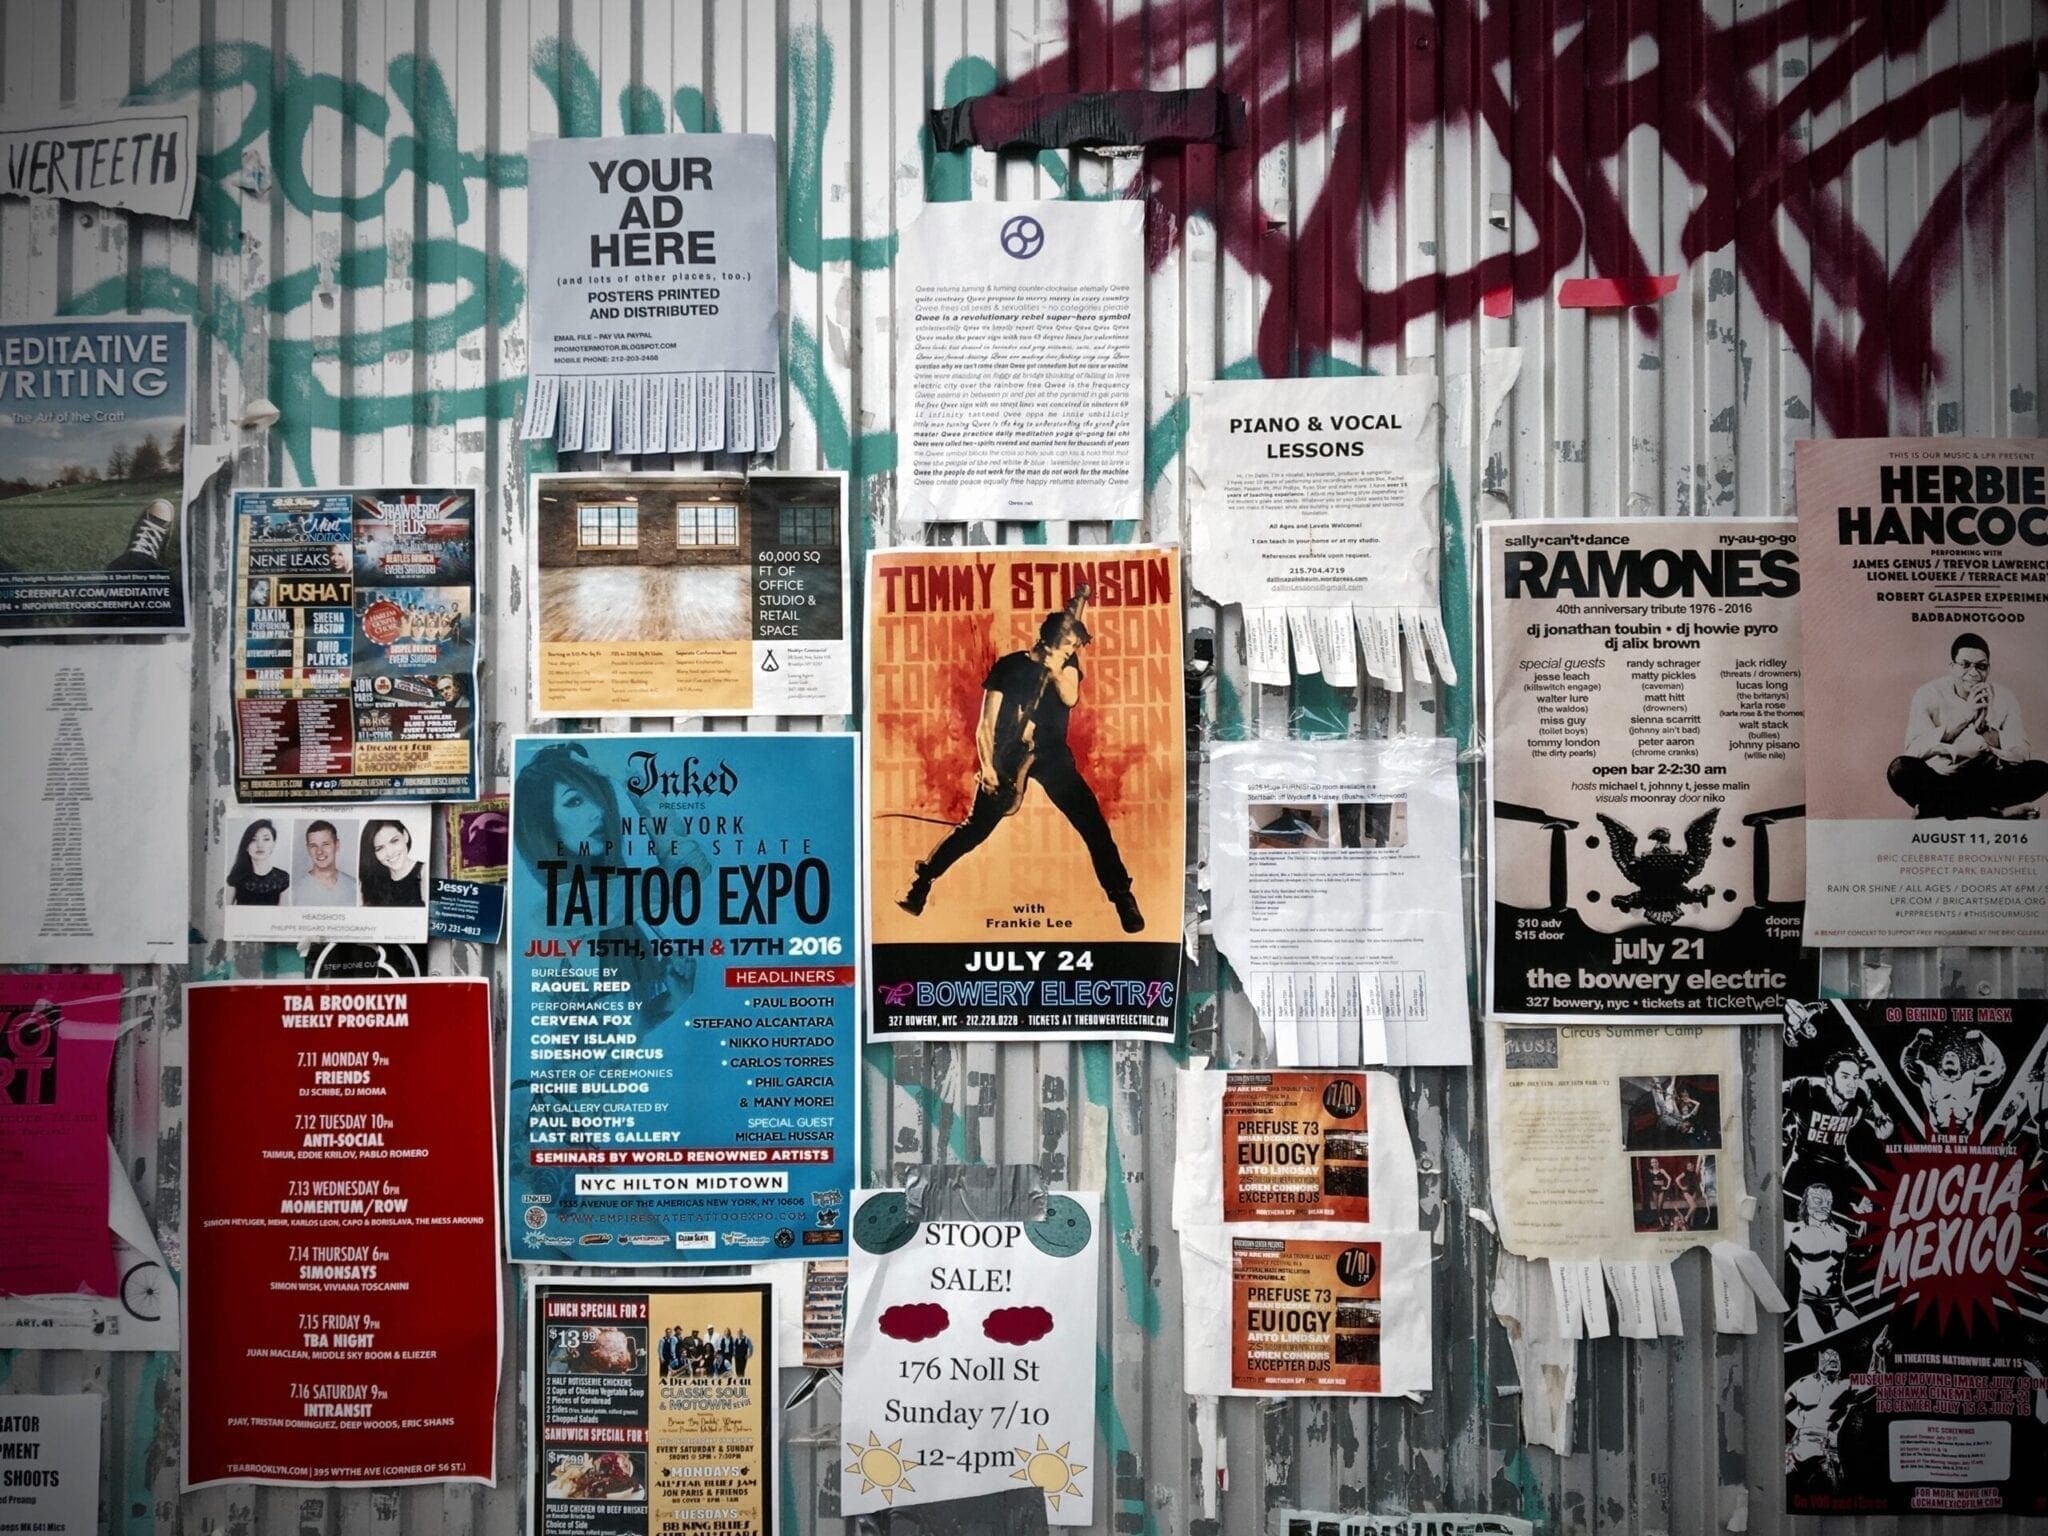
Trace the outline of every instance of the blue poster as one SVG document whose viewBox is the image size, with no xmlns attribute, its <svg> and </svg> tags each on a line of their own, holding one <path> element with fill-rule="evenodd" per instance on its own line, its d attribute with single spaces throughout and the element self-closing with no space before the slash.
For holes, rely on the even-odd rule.
<svg viewBox="0 0 2048 1536">
<path fill-rule="evenodd" d="M 846 1201 L 855 1181 L 859 890 L 855 848 L 856 738 L 849 734 L 524 736 L 515 741 L 510 900 L 507 1234 L 514 1262 L 665 1265 L 844 1255 Z"/>
</svg>

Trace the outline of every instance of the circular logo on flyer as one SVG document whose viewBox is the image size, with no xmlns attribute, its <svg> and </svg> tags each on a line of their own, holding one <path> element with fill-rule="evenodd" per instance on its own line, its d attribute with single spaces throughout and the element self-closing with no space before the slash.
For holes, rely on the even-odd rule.
<svg viewBox="0 0 2048 1536">
<path fill-rule="evenodd" d="M 537 1231 L 544 1227 L 549 1219 L 546 1211 L 538 1207 L 529 1207 L 523 1214 L 523 1220 L 526 1227 L 530 1230 Z"/>
<path fill-rule="evenodd" d="M 1023 260 L 1035 257 L 1043 247 L 1045 236 L 1043 228 L 1039 221 L 1029 215 L 1018 215 L 1005 222 L 1000 231 L 1000 243 L 1005 253 L 1015 259 Z"/>
<path fill-rule="evenodd" d="M 1369 1248 L 1351 1247 L 1338 1256 L 1335 1266 L 1336 1275 L 1340 1282 L 1349 1287 L 1362 1287 L 1371 1283 L 1377 1272 L 1377 1259 Z"/>
<path fill-rule="evenodd" d="M 404 615 L 398 604 L 385 599 L 372 602 L 365 610 L 362 619 L 363 632 L 371 640 L 379 645 L 388 646 L 398 639 L 403 627 Z"/>
<path fill-rule="evenodd" d="M 1323 1109 L 1334 1119 L 1346 1119 L 1356 1114 L 1360 1107 L 1360 1092 L 1356 1080 L 1349 1078 L 1336 1078 L 1326 1085 L 1322 1098 Z"/>
</svg>

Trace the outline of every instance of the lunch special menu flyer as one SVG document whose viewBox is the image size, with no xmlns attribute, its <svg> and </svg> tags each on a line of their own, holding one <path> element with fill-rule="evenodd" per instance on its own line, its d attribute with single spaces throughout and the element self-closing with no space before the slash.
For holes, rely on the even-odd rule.
<svg viewBox="0 0 2048 1536">
<path fill-rule="evenodd" d="M 451 980 L 196 984 L 185 990 L 190 1048 L 185 1247 L 185 1487 L 230 1481 L 304 1486 L 493 1480 L 500 1318 L 488 982 Z"/>
</svg>

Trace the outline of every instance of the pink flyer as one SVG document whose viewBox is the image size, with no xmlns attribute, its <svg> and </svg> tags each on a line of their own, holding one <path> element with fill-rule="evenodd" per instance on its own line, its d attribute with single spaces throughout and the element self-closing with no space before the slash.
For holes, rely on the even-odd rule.
<svg viewBox="0 0 2048 1536">
<path fill-rule="evenodd" d="M 0 1294 L 31 1295 L 86 1293 L 110 1297 L 117 1289 L 114 1241 L 109 1230 L 107 1156 L 109 1067 L 119 1027 L 122 980 L 114 973 L 30 973 L 0 975 L 0 1226 L 10 1240 L 0 1246 Z"/>
</svg>

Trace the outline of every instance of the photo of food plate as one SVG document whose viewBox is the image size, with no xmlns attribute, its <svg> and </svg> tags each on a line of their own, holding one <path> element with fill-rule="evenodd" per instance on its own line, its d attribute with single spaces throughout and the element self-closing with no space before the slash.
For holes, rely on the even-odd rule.
<svg viewBox="0 0 2048 1536">
<path fill-rule="evenodd" d="M 549 1451 L 549 1496 L 566 1500 L 629 1500 L 645 1497 L 644 1456 L 642 1452 L 605 1450 L 601 1451 Z"/>
</svg>

